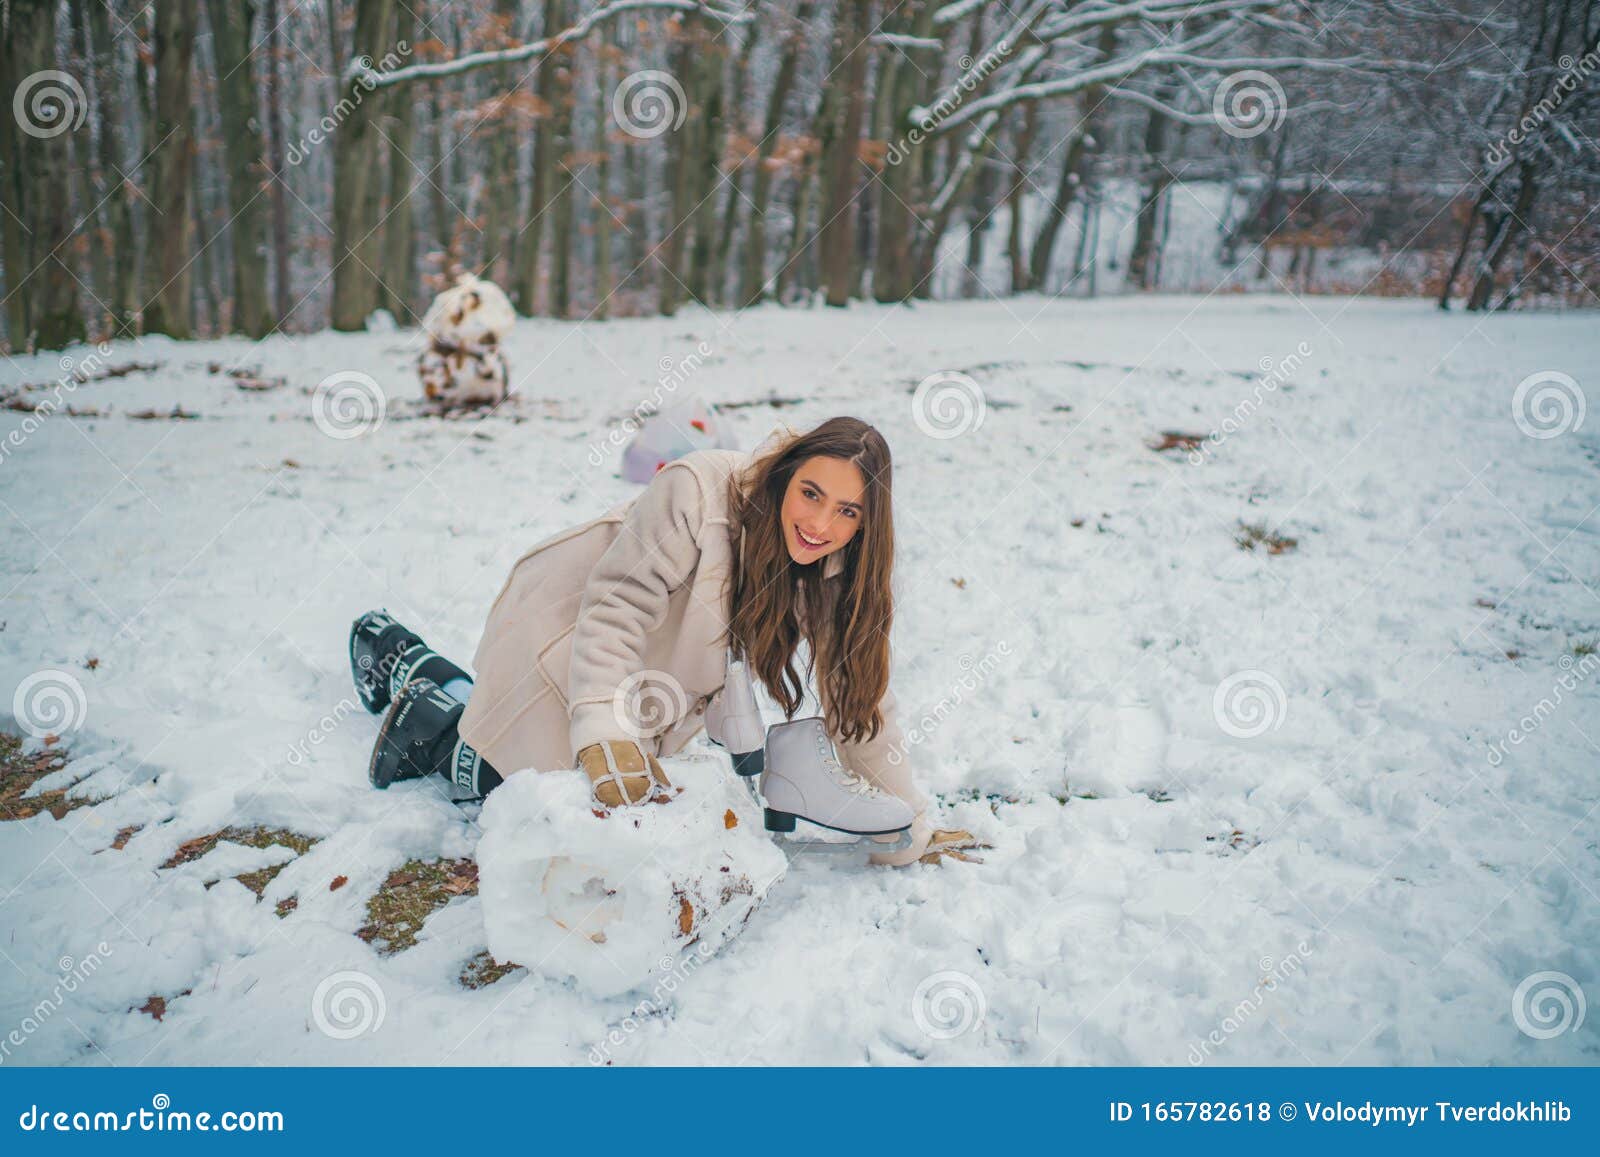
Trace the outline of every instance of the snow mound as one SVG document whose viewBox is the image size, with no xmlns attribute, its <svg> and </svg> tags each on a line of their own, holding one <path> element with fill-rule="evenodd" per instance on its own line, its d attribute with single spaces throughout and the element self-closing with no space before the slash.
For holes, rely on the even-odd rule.
<svg viewBox="0 0 1600 1157">
<path fill-rule="evenodd" d="M 787 859 L 763 830 L 759 809 L 737 782 L 724 757 L 691 756 L 662 760 L 668 779 L 682 791 L 672 802 L 597 814 L 585 775 L 579 770 L 514 774 L 486 798 L 480 819 L 483 835 L 478 848 L 480 891 L 489 950 L 497 960 L 517 962 L 556 979 L 572 978 L 582 990 L 606 998 L 642 985 L 690 945 L 706 957 L 738 933 L 786 869 Z"/>
</svg>

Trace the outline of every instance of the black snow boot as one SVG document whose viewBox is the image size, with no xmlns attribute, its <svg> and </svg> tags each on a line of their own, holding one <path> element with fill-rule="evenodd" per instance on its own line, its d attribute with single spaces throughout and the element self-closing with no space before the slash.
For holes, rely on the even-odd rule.
<svg viewBox="0 0 1600 1157">
<path fill-rule="evenodd" d="M 365 613 L 352 624 L 349 649 L 352 674 L 357 693 L 364 706 L 374 714 L 382 712 L 397 691 L 413 678 L 428 677 L 441 686 L 456 678 L 470 678 L 459 667 L 430 650 L 419 636 L 400 624 L 384 610 Z"/>
<path fill-rule="evenodd" d="M 430 679 L 422 678 L 408 682 L 395 694 L 380 728 L 369 766 L 369 779 L 375 787 L 382 789 L 395 782 L 418 778 L 437 772 L 446 773 L 457 741 L 457 724 L 465 706 L 446 694 Z"/>
<path fill-rule="evenodd" d="M 456 787 L 455 800 L 481 797 L 502 781 L 496 770 L 458 736 L 458 722 L 465 709 L 463 704 L 443 692 L 430 678 L 422 677 L 410 680 L 397 691 L 384 718 L 369 765 L 369 779 L 375 788 L 384 789 L 393 783 L 439 773 Z"/>
</svg>

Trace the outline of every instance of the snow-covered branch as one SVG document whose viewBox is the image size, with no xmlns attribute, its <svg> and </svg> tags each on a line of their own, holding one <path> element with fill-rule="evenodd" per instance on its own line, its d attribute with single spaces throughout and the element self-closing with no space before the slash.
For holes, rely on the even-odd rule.
<svg viewBox="0 0 1600 1157">
<path fill-rule="evenodd" d="M 985 140 L 994 130 L 1001 114 L 999 108 L 995 108 L 980 120 L 969 134 L 966 145 L 930 203 L 928 214 L 930 218 L 937 218 L 949 211 L 954 199 L 964 185 Z M 1025 86 L 1026 81 L 1048 56 L 1050 49 L 1046 46 L 1035 46 L 1028 49 L 1019 57 L 1011 74 L 1011 87 L 1002 91 L 1001 96 Z M 933 130 L 933 136 L 945 127 L 942 123 Z"/>
<path fill-rule="evenodd" d="M 547 52 L 561 44 L 582 40 L 604 22 L 629 13 L 648 11 L 672 11 L 702 14 L 725 24 L 745 23 L 755 18 L 751 13 L 718 8 L 698 0 L 614 0 L 601 6 L 568 28 L 539 40 L 509 48 L 470 53 L 448 61 L 426 62 L 388 71 L 378 71 L 358 57 L 347 65 L 344 78 L 347 83 L 355 82 L 370 90 L 426 79 L 457 75 L 485 67 L 518 62 Z"/>
<path fill-rule="evenodd" d="M 930 135 L 940 135 L 956 127 L 1024 102 L 1074 94 L 1095 84 L 1111 84 L 1128 78 L 1153 65 L 1168 62 L 1231 36 L 1239 30 L 1240 18 L 1236 16 L 1220 22 L 1203 32 L 1168 47 L 1158 44 L 1092 68 L 1081 69 L 1068 78 L 1032 83 L 1013 83 L 1000 91 L 960 104 L 931 129 Z"/>
<path fill-rule="evenodd" d="M 1278 5 L 1279 0 L 1131 0 L 1131 2 L 1084 5 L 1040 26 L 1038 33 L 1040 40 L 1056 40 L 1096 27 L 1116 23 L 1170 24 L 1209 15 L 1229 13 L 1255 13 Z"/>
<path fill-rule="evenodd" d="M 869 38 L 870 42 L 877 45 L 895 47 L 906 50 L 939 51 L 945 47 L 944 42 L 936 38 L 917 37 L 907 34 L 884 32 L 875 32 Z"/>
<path fill-rule="evenodd" d="M 961 76 L 935 95 L 928 105 L 910 110 L 909 119 L 926 130 L 939 123 L 965 100 L 967 94 L 975 90 L 1033 31 L 1049 12 L 1058 7 L 1058 0 L 1032 0 L 1024 10 Z"/>
<path fill-rule="evenodd" d="M 956 0 L 956 2 L 947 5 L 937 11 L 933 17 L 933 22 L 936 27 L 943 27 L 958 21 L 971 14 L 984 8 L 991 0 Z"/>
<path fill-rule="evenodd" d="M 1219 124 L 1219 119 L 1215 111 L 1184 111 L 1165 103 L 1151 95 L 1137 90 L 1113 86 L 1104 89 L 1107 96 L 1131 102 L 1153 110 L 1174 121 L 1185 124 L 1200 126 L 1215 126 Z M 1330 101 L 1321 100 L 1277 110 L 1277 115 L 1284 119 L 1297 119 L 1313 113 L 1333 111 L 1349 111 L 1349 106 Z"/>
</svg>

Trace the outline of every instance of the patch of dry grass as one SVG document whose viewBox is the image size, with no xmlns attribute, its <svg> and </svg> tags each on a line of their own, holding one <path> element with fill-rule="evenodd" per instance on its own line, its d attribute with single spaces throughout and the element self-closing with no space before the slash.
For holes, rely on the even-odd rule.
<svg viewBox="0 0 1600 1157">
<path fill-rule="evenodd" d="M 475 955 L 464 964 L 459 977 L 460 982 L 464 987 L 476 990 L 495 983 L 515 971 L 522 971 L 521 966 L 513 962 L 497 962 L 488 951 L 484 950 Z"/>
<path fill-rule="evenodd" d="M 216 832 L 186 840 L 160 868 L 173 868 L 199 859 L 213 850 L 218 843 L 225 841 L 256 848 L 280 846 L 293 850 L 297 857 L 305 854 L 319 839 L 279 828 L 229 826 Z M 291 861 L 284 862 L 244 873 L 235 878 L 260 898 L 267 886 Z"/>
<path fill-rule="evenodd" d="M 1264 549 L 1269 555 L 1280 555 L 1295 550 L 1299 544 L 1296 538 L 1284 536 L 1269 530 L 1264 522 L 1248 523 L 1239 523 L 1240 533 L 1236 535 L 1235 541 L 1239 548 L 1246 551 L 1254 551 L 1259 547 Z"/>
<path fill-rule="evenodd" d="M 0 822 L 26 819 L 48 810 L 58 821 L 68 813 L 96 802 L 86 798 L 68 798 L 67 792 L 72 785 L 44 792 L 25 798 L 26 793 L 42 778 L 64 767 L 70 759 L 68 750 L 52 745 L 32 754 L 24 752 L 24 740 L 17 735 L 0 732 Z"/>
<path fill-rule="evenodd" d="M 356 933 L 360 938 L 377 946 L 380 955 L 392 955 L 414 946 L 427 917 L 455 896 L 477 894 L 477 864 L 469 859 L 424 861 L 413 859 L 392 872 L 368 902 L 368 922 Z"/>
</svg>

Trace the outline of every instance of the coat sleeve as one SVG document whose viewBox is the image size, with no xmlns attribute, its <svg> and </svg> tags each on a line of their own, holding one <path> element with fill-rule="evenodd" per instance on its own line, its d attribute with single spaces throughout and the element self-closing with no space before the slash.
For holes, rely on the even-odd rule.
<svg viewBox="0 0 1600 1157">
<path fill-rule="evenodd" d="M 586 581 L 572 642 L 568 687 L 572 756 L 591 743 L 629 735 L 613 706 L 617 688 L 642 669 L 646 635 L 663 623 L 670 593 L 685 583 L 698 563 L 703 504 L 699 481 L 693 470 L 674 462 L 662 468 L 628 509 L 615 540 L 595 564 Z"/>
</svg>

